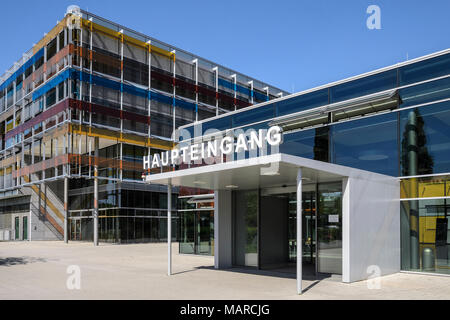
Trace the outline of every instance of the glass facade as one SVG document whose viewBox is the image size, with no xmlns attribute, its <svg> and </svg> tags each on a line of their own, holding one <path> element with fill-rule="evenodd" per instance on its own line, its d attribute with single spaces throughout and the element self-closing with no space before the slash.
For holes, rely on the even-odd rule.
<svg viewBox="0 0 450 320">
<path fill-rule="evenodd" d="M 402 270 L 448 273 L 450 267 L 449 256 L 450 231 L 447 212 L 450 195 L 448 176 L 450 167 L 450 52 L 442 54 L 334 85 L 266 103 L 259 108 L 235 112 L 217 119 L 207 120 L 197 125 L 197 132 L 204 133 L 206 129 L 225 130 L 235 128 L 267 128 L 275 124 L 284 128 L 283 141 L 278 152 L 316 160 L 328 162 L 401 178 L 401 214 Z M 341 240 L 330 231 L 338 227 L 342 217 L 337 217 L 337 223 L 327 226 L 325 216 L 320 216 L 317 224 L 324 223 L 328 230 L 318 228 L 319 236 L 328 241 L 318 240 L 318 262 L 320 270 L 320 248 L 326 248 L 329 238 L 337 250 L 341 250 Z M 334 200 L 327 201 L 328 197 L 318 197 L 318 205 L 323 212 L 330 211 L 329 216 L 337 216 L 332 211 L 342 204 L 337 190 Z M 187 130 L 194 132 L 192 124 Z M 293 256 L 294 245 L 289 252 Z M 295 114 L 307 110 L 311 112 Z M 241 256 L 245 256 L 243 248 Z"/>
<path fill-rule="evenodd" d="M 50 231 L 47 239 L 38 239 L 44 233 L 38 232 L 31 238 L 38 240 L 63 240 L 65 209 L 69 209 L 71 240 L 92 241 L 94 210 L 98 209 L 99 241 L 119 243 L 165 241 L 167 237 L 167 199 L 166 188 L 161 186 L 146 187 L 142 176 L 175 169 L 171 167 L 143 172 L 142 156 L 158 154 L 173 147 L 172 132 L 180 126 L 274 99 L 277 95 L 288 93 L 272 86 L 136 32 L 85 11 L 69 13 L 10 69 L 0 80 L 0 151 L 0 198 L 21 194 L 21 189 L 33 184 L 32 195 L 39 198 L 43 194 L 43 214 L 38 209 L 28 223 L 44 220 Z M 198 253 L 212 252 L 207 228 L 211 229 L 208 214 L 202 212 L 196 219 L 200 225 Z M 174 201 L 173 229 L 174 240 L 178 240 L 180 232 L 176 201 Z M 98 180 L 99 194 L 94 191 L 94 180 Z M 69 188 L 65 188 L 65 178 L 69 178 Z M 177 199 L 178 191 L 174 190 L 173 199 Z M 70 200 L 65 203 L 65 192 Z M 242 118 L 243 123 L 250 121 Z"/>
<path fill-rule="evenodd" d="M 450 237 L 449 220 L 450 206 L 449 199 L 422 199 L 418 200 L 409 200 L 401 201 L 401 238 L 402 270 L 415 271 L 450 274 Z"/>
</svg>

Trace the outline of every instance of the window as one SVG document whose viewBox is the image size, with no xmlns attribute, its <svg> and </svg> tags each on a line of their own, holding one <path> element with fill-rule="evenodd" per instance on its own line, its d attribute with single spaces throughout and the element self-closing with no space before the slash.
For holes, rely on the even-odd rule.
<svg viewBox="0 0 450 320">
<path fill-rule="evenodd" d="M 274 104 L 269 105 L 253 109 L 247 111 L 243 111 L 232 116 L 232 128 L 237 127 L 261 121 L 266 120 L 272 119 L 274 115 Z"/>
<path fill-rule="evenodd" d="M 401 201 L 401 269 L 409 271 L 417 271 L 446 274 L 450 274 L 450 262 L 449 258 L 450 240 L 448 231 L 450 207 L 449 199 L 437 199 L 427 200 L 417 200 Z"/>
<path fill-rule="evenodd" d="M 280 145 L 280 152 L 305 158 L 329 162 L 329 127 L 321 127 L 321 128 L 306 130 L 293 133 L 285 134 L 283 144 Z"/>
<path fill-rule="evenodd" d="M 331 126 L 331 148 L 332 162 L 341 165 L 393 176 L 398 176 L 398 165 L 397 118 L 397 113 L 389 113 L 384 115 L 362 118 L 364 119 L 345 122 Z"/>
<path fill-rule="evenodd" d="M 411 87 L 400 90 L 400 94 L 402 102 L 401 107 L 411 106 L 426 103 L 438 100 L 446 99 L 450 98 L 450 78 L 446 78 L 440 80 L 434 81 Z"/>
<path fill-rule="evenodd" d="M 437 57 L 402 67 L 399 70 L 399 75 L 400 85 L 402 86 L 438 77 L 450 74 L 450 53 L 442 56 Z"/>
<path fill-rule="evenodd" d="M 65 33 L 63 30 L 59 35 L 59 46 L 58 51 L 62 50 L 64 48 L 65 44 Z"/>
<path fill-rule="evenodd" d="M 56 88 L 54 88 L 47 92 L 46 97 L 46 108 L 48 108 L 56 103 Z"/>
<path fill-rule="evenodd" d="M 292 98 L 276 102 L 276 108 L 277 116 L 281 116 L 313 108 L 321 106 L 328 104 L 328 89 L 325 89 L 317 91 L 302 95 Z"/>
<path fill-rule="evenodd" d="M 408 176 L 447 172 L 450 165 L 450 144 L 449 140 L 450 114 L 450 102 L 444 102 L 438 104 L 400 111 L 400 132 L 401 154 L 401 162 L 402 176 Z"/>
<path fill-rule="evenodd" d="M 47 61 L 48 61 L 56 54 L 57 50 L 57 38 L 54 38 L 47 46 Z"/>
<path fill-rule="evenodd" d="M 349 82 L 338 85 L 330 88 L 330 93 L 331 103 L 333 103 L 350 99 L 360 96 L 368 95 L 377 92 L 379 92 L 394 88 L 397 86 L 397 69 L 392 70 L 359 79 Z"/>
</svg>

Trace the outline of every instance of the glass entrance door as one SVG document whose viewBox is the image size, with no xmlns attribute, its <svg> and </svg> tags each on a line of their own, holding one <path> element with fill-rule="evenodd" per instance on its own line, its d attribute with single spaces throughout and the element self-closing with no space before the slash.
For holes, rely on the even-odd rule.
<svg viewBox="0 0 450 320">
<path fill-rule="evenodd" d="M 302 228 L 303 262 L 305 263 L 314 264 L 316 257 L 316 192 L 303 192 L 302 197 L 302 206 L 303 210 L 302 217 Z M 296 252 L 297 248 L 296 233 L 296 224 L 297 220 L 296 209 L 296 194 L 292 192 L 289 196 L 288 230 L 289 254 L 289 261 L 294 262 L 296 261 Z"/>
<path fill-rule="evenodd" d="M 317 225 L 318 239 L 318 260 L 317 271 L 321 273 L 342 274 L 342 183 L 333 183 L 331 184 L 318 184 L 318 210 L 319 216 Z"/>
<path fill-rule="evenodd" d="M 70 239 L 74 241 L 80 241 L 81 239 L 81 220 L 72 218 L 70 221 Z"/>
</svg>

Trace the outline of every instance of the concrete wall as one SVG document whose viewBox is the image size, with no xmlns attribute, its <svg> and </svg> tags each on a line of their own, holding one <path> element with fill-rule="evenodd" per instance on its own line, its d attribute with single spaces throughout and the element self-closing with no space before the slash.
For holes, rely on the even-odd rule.
<svg viewBox="0 0 450 320">
<path fill-rule="evenodd" d="M 214 253 L 215 269 L 229 268 L 232 267 L 232 247 L 233 243 L 232 238 L 232 191 L 216 191 L 215 194 L 214 228 Z"/>
<path fill-rule="evenodd" d="M 63 235 L 61 231 L 63 224 L 63 222 L 53 211 L 47 204 L 51 203 L 59 212 L 63 214 L 63 204 L 61 201 L 50 188 L 46 188 L 43 184 L 34 188 L 28 187 L 22 189 L 22 193 L 31 196 L 30 201 L 31 201 L 30 206 L 31 217 L 29 223 L 31 223 L 31 241 L 63 240 Z M 53 184 L 54 189 L 61 189 L 61 184 L 59 184 L 59 188 L 56 188 L 57 184 Z M 48 220 L 51 219 L 56 223 L 56 227 Z M 43 193 L 39 197 L 39 191 Z M 40 211 L 40 207 L 44 209 Z"/>
<path fill-rule="evenodd" d="M 288 261 L 289 256 L 288 247 L 288 199 L 274 196 L 261 196 L 260 217 L 260 242 L 259 246 L 260 250 L 260 267 L 262 268 L 279 267 L 285 265 Z"/>
<path fill-rule="evenodd" d="M 375 177 L 370 180 L 355 178 L 346 178 L 343 182 L 343 282 L 352 282 L 367 279 L 375 275 L 385 275 L 400 272 L 400 187 L 397 179 Z"/>
</svg>

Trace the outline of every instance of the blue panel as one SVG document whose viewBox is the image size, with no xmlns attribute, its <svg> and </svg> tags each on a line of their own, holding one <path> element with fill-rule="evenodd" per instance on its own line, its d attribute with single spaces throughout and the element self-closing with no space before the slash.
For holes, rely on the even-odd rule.
<svg viewBox="0 0 450 320">
<path fill-rule="evenodd" d="M 93 84 L 94 84 L 106 87 L 112 89 L 116 90 L 120 90 L 120 83 L 115 81 L 111 80 L 101 77 L 93 75 L 92 78 L 92 80 Z"/>
<path fill-rule="evenodd" d="M 150 91 L 149 94 L 149 98 L 152 100 L 158 101 L 158 102 L 170 105 L 172 105 L 173 101 L 172 97 L 167 96 L 159 93 Z"/>
<path fill-rule="evenodd" d="M 231 82 L 219 77 L 218 82 L 219 86 L 221 86 L 227 88 L 231 90 L 234 90 L 234 83 Z"/>
<path fill-rule="evenodd" d="M 19 75 L 24 72 L 26 68 L 27 68 L 35 63 L 35 61 L 44 56 L 44 48 L 43 48 L 40 50 L 33 56 L 19 69 L 12 75 L 3 83 L 0 86 L 0 91 L 4 89 L 16 79 L 18 75 Z"/>
<path fill-rule="evenodd" d="M 143 89 L 141 88 L 126 84 L 123 84 L 123 91 L 131 94 L 142 97 L 147 97 L 148 95 L 148 90 Z"/>
<path fill-rule="evenodd" d="M 236 87 L 238 92 L 242 93 L 249 96 L 251 95 L 251 90 L 249 88 L 238 85 Z"/>
<path fill-rule="evenodd" d="M 176 99 L 176 106 L 178 106 L 178 107 L 190 110 L 195 110 L 196 106 L 194 103 L 191 103 L 180 99 Z"/>
<path fill-rule="evenodd" d="M 267 101 L 267 95 L 265 94 L 263 94 L 257 91 L 254 91 L 254 96 L 256 100 L 261 101 Z"/>
<path fill-rule="evenodd" d="M 38 89 L 34 91 L 32 96 L 34 101 L 35 100 L 36 100 L 53 88 L 60 84 L 62 82 L 69 78 L 72 72 L 72 69 L 68 69 L 53 78 L 45 84 Z"/>
</svg>

